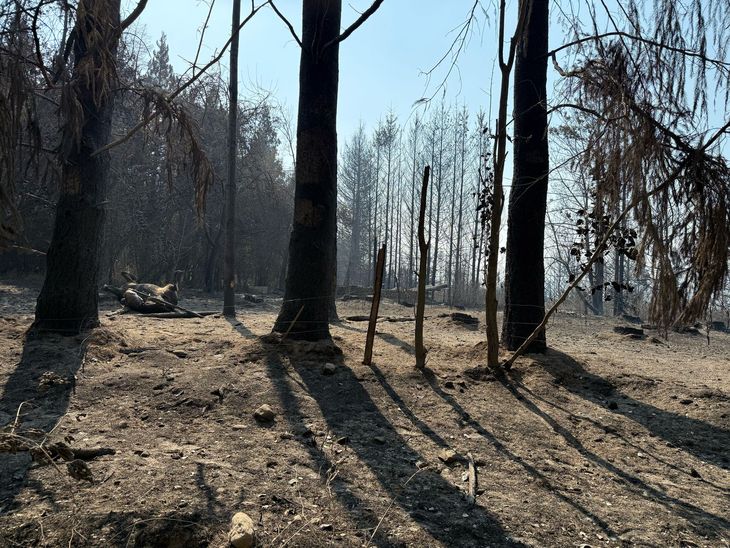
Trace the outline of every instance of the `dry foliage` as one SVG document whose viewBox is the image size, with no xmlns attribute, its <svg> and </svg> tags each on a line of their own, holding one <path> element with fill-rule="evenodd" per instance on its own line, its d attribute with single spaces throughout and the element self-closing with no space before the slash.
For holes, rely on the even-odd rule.
<svg viewBox="0 0 730 548">
<path fill-rule="evenodd" d="M 16 205 L 16 187 L 15 182 L 22 164 L 21 148 L 25 148 L 31 157 L 40 150 L 40 132 L 35 120 L 35 111 L 32 93 L 32 64 L 28 58 L 30 54 L 30 37 L 28 33 L 27 24 L 20 9 L 12 12 L 10 2 L 4 2 L 2 8 L 5 22 L 0 28 L 0 97 L 0 248 L 4 247 L 14 240 L 20 230 L 21 222 Z"/>
<path fill-rule="evenodd" d="M 652 39 L 640 40 L 624 36 L 608 41 L 597 40 L 581 48 L 581 58 L 570 72 L 557 68 L 566 78 L 568 92 L 573 97 L 587 133 L 576 137 L 584 139 L 585 151 L 575 162 L 590 167 L 596 190 L 595 200 L 613 217 L 628 204 L 635 204 L 634 219 L 642 229 L 638 246 L 637 270 L 648 268 L 654 282 L 650 305 L 651 319 L 664 326 L 690 323 L 702 318 L 727 279 L 730 254 L 730 168 L 719 150 L 712 145 L 726 128 L 709 139 L 700 128 L 708 124 L 706 72 L 710 67 L 716 75 L 719 87 L 726 84 L 729 64 L 707 57 L 704 20 L 695 1 L 689 13 L 677 14 L 671 2 L 656 2 L 669 10 L 657 19 L 657 26 Z M 639 14 L 634 6 L 628 17 L 636 33 L 640 34 Z M 684 30 L 691 15 L 699 26 L 688 37 Z"/>
<path fill-rule="evenodd" d="M 142 90 L 141 96 L 144 103 L 143 112 L 143 119 L 154 116 L 152 127 L 153 132 L 159 135 L 164 135 L 168 152 L 166 160 L 166 170 L 168 189 L 172 189 L 175 167 L 180 165 L 184 169 L 189 169 L 195 190 L 195 199 L 198 215 L 202 218 L 205 206 L 205 197 L 213 182 L 214 176 L 213 168 L 198 136 L 198 130 L 197 123 L 188 111 L 181 103 L 170 100 L 168 96 L 158 89 L 150 88 Z"/>
</svg>

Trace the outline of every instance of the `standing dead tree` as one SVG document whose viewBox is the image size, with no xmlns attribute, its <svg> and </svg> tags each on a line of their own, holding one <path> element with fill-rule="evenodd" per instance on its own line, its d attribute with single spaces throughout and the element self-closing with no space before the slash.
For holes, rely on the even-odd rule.
<svg viewBox="0 0 730 548">
<path fill-rule="evenodd" d="M 273 329 L 277 332 L 289 332 L 292 338 L 315 340 L 330 338 L 329 322 L 336 313 L 334 302 L 336 278 L 337 200 L 337 103 L 339 80 L 339 46 L 379 8 L 384 0 L 375 0 L 353 24 L 340 33 L 342 0 L 304 0 L 302 7 L 302 39 L 272 2 L 268 2 L 286 25 L 300 47 L 299 96 L 297 127 L 294 210 L 284 300 Z"/>
<path fill-rule="evenodd" d="M 494 163 L 491 193 L 490 199 L 489 208 L 489 237 L 485 281 L 487 290 L 485 303 L 487 346 L 487 363 L 489 367 L 497 367 L 499 363 L 499 334 L 497 320 L 497 270 L 499 254 L 499 238 L 504 199 L 503 183 L 506 158 L 507 124 L 507 109 L 510 77 L 515 59 L 518 44 L 523 38 L 524 27 L 528 16 L 528 2 L 521 0 L 518 10 L 518 20 L 516 30 L 510 41 L 509 50 L 505 59 L 504 46 L 506 8 L 505 0 L 501 0 L 500 7 L 499 38 L 499 64 L 501 75 L 498 117 L 496 125 L 496 136 L 493 159 Z"/>
<path fill-rule="evenodd" d="M 225 230 L 224 269 L 224 297 L 223 314 L 228 317 L 234 317 L 236 313 L 235 304 L 235 289 L 236 285 L 235 268 L 235 233 L 236 211 L 236 180 L 237 140 L 238 90 L 238 68 L 239 36 L 237 31 L 240 19 L 240 0 L 233 0 L 232 33 L 233 38 L 230 55 L 229 94 L 228 129 L 227 140 L 227 172 Z"/>
<path fill-rule="evenodd" d="M 430 167 L 426 166 L 424 170 L 421 192 L 418 226 L 419 262 L 415 336 L 416 367 L 420 369 L 425 369 L 426 357 L 427 352 L 424 346 L 423 333 L 425 308 L 426 286 L 428 259 L 428 254 L 430 243 L 430 239 L 426 242 L 425 233 L 425 221 L 428 187 L 430 172 Z"/>
</svg>

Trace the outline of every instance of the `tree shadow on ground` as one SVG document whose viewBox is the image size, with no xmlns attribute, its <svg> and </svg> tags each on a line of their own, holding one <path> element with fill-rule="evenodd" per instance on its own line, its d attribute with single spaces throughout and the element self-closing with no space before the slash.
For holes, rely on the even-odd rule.
<svg viewBox="0 0 730 548">
<path fill-rule="evenodd" d="M 411 355 L 415 356 L 415 347 L 392 334 L 378 332 L 377 335 L 378 337 L 388 343 L 401 348 L 406 352 Z"/>
<path fill-rule="evenodd" d="M 500 440 L 466 412 L 453 395 L 443 390 L 439 385 L 436 374 L 427 367 L 423 372 L 424 376 L 434 393 L 453 408 L 465 425 L 470 426 L 506 458 L 520 466 L 532 477 L 542 482 L 555 498 L 567 504 L 588 518 L 600 528 L 609 536 L 618 536 L 617 532 L 612 529 L 607 522 L 572 498 L 560 492 L 556 487 L 552 485 L 549 478 L 528 462 L 521 456 L 515 453 L 506 446 Z"/>
<path fill-rule="evenodd" d="M 348 436 L 350 449 L 375 477 L 383 490 L 392 499 L 392 503 L 400 508 L 434 540 L 450 546 L 521 546 L 519 542 L 509 536 L 494 516 L 468 504 L 462 491 L 432 469 L 419 470 L 414 464 L 422 458 L 400 435 L 380 410 L 352 371 L 344 365 L 341 358 L 333 360 L 329 356 L 326 361 L 335 361 L 338 366 L 335 376 L 323 376 L 318 369 L 308 368 L 294 361 L 292 365 L 301 379 L 307 394 L 314 398 L 334 438 Z M 303 444 L 314 462 L 319 463 L 323 481 L 328 481 L 332 491 L 357 527 L 368 532 L 368 536 L 375 531 L 372 542 L 380 546 L 402 545 L 388 538 L 380 519 L 354 490 L 346 478 L 325 476 L 333 464 L 323 448 L 305 441 Z M 286 353 L 269 352 L 268 363 L 269 374 L 292 428 L 300 428 L 307 417 L 302 409 L 285 362 Z M 362 492 L 367 492 L 367 485 L 361 485 Z"/>
<path fill-rule="evenodd" d="M 531 394 L 520 381 L 520 375 L 518 370 L 511 370 L 508 375 L 497 373 L 496 378 L 514 397 L 517 402 L 543 421 L 571 447 L 579 453 L 582 457 L 605 470 L 617 478 L 624 486 L 638 497 L 644 498 L 659 504 L 688 521 L 701 534 L 706 534 L 711 531 L 716 531 L 718 527 L 727 530 L 730 526 L 730 521 L 724 517 L 713 514 L 693 504 L 671 496 L 647 483 L 640 478 L 627 472 L 599 455 L 586 448 L 569 429 L 561 425 L 559 421 L 538 406 L 531 398 Z M 558 353 L 563 360 L 575 361 L 563 354 Z"/>
<path fill-rule="evenodd" d="M 67 411 L 71 395 L 75 389 L 76 375 L 83 363 L 85 351 L 84 341 L 77 337 L 66 337 L 54 334 L 29 331 L 26 335 L 21 358 L 4 385 L 0 397 L 0 427 L 17 422 L 17 432 L 32 429 L 47 433 L 53 430 Z M 0 453 L 0 514 L 12 509 L 15 498 L 24 485 L 26 474 L 31 462 L 28 452 L 15 453 Z"/>
<path fill-rule="evenodd" d="M 232 327 L 238 334 L 247 339 L 252 340 L 256 340 L 259 338 L 251 331 L 246 327 L 241 320 L 236 317 L 225 317 L 225 319 Z"/>
<path fill-rule="evenodd" d="M 730 462 L 727 451 L 730 446 L 730 431 L 721 427 L 677 413 L 664 410 L 647 403 L 635 399 L 622 392 L 616 384 L 587 370 L 584 365 L 570 356 L 555 350 L 551 350 L 544 355 L 534 357 L 541 369 L 549 373 L 561 386 L 584 399 L 604 407 L 612 400 L 616 405 L 612 412 L 619 414 L 641 425 L 654 435 L 698 457 L 726 470 L 730 469 Z"/>
</svg>

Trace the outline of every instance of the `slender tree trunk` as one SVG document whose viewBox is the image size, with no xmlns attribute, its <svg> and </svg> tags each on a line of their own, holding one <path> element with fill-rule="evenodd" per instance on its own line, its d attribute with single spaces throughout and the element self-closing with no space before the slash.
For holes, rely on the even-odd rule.
<svg viewBox="0 0 730 548">
<path fill-rule="evenodd" d="M 544 299 L 544 234 L 549 165 L 546 96 L 548 36 L 548 0 L 530 0 L 524 36 L 518 45 L 515 68 L 514 87 L 514 174 L 508 209 L 507 248 L 505 275 L 505 311 L 502 335 L 504 345 L 510 350 L 516 350 L 541 323 L 545 312 Z M 546 347 L 544 328 L 530 345 L 529 351 L 536 352 L 544 351 Z"/>
<path fill-rule="evenodd" d="M 361 218 L 362 214 L 361 209 L 361 159 L 358 159 L 358 164 L 356 168 L 356 174 L 355 191 L 353 209 L 353 223 L 351 232 L 350 247 L 350 253 L 346 273 L 344 286 L 349 289 L 355 272 L 356 264 L 360 265 L 360 248 Z"/>
<path fill-rule="evenodd" d="M 452 160 L 453 166 L 452 174 L 453 173 L 451 189 L 451 204 L 449 234 L 449 256 L 447 265 L 448 303 L 450 307 L 453 307 L 453 292 L 455 279 L 454 274 L 454 233 L 456 222 L 455 218 L 456 212 L 456 193 L 457 179 L 458 135 L 459 131 L 458 120 L 458 112 L 456 112 L 456 118 L 454 122 L 454 144 Z"/>
<path fill-rule="evenodd" d="M 228 135 L 227 140 L 227 166 L 228 172 L 226 204 L 226 225 L 225 232 L 226 236 L 224 256 L 224 296 L 223 315 L 230 317 L 235 317 L 235 289 L 236 285 L 235 268 L 235 232 L 236 210 L 236 162 L 237 154 L 238 66 L 239 36 L 238 29 L 240 18 L 240 0 L 233 0 L 232 27 L 232 39 L 230 55 L 229 95 Z"/>
<path fill-rule="evenodd" d="M 409 288 L 413 286 L 414 254 L 415 201 L 416 189 L 417 167 L 418 132 L 419 122 L 417 117 L 414 123 L 413 138 L 412 161 L 411 194 L 410 192 L 410 227 L 409 254 L 407 284 Z"/>
<path fill-rule="evenodd" d="M 524 20 L 524 4 L 520 4 L 519 19 L 517 28 L 511 40 L 507 60 L 504 56 L 503 43 L 505 27 L 505 1 L 502 0 L 500 8 L 499 47 L 499 60 L 501 76 L 498 116 L 496 127 L 496 134 L 495 153 L 493 158 L 494 168 L 494 181 L 492 206 L 490 218 L 487 262 L 485 278 L 486 288 L 485 310 L 487 346 L 487 366 L 496 368 L 499 364 L 499 332 L 497 322 L 497 280 L 501 221 L 504 201 L 503 183 L 506 157 L 507 125 L 507 109 L 509 86 L 509 81 L 514 61 L 517 41 L 522 37 L 522 24 Z"/>
<path fill-rule="evenodd" d="M 459 301 L 463 300 L 461 292 L 464 285 L 462 262 L 463 207 L 464 180 L 465 176 L 466 133 L 466 110 L 463 111 L 463 125 L 461 129 L 460 162 L 460 173 L 458 217 L 457 226 L 456 261 L 456 273 L 455 277 L 456 283 L 454 300 L 458 297 Z"/>
<path fill-rule="evenodd" d="M 52 239 L 47 254 L 47 266 L 46 277 L 37 302 L 34 328 L 71 333 L 98 325 L 98 283 L 110 157 L 108 151 L 94 156 L 93 152 L 107 144 L 110 138 L 116 85 L 116 53 L 121 34 L 120 21 L 120 0 L 81 0 L 77 8 L 76 39 L 74 43 L 74 56 L 73 83 L 65 92 L 73 95 L 72 101 L 77 105 L 76 119 L 68 118 L 64 127 L 61 166 L 61 186 Z"/>
<path fill-rule="evenodd" d="M 388 250 L 388 255 L 386 263 L 386 269 L 387 275 L 386 288 L 390 289 L 391 285 L 392 265 L 392 254 L 393 250 L 391 234 L 392 233 L 391 212 L 391 169 L 392 149 L 393 143 L 389 140 L 387 155 L 386 193 L 385 218 L 385 232 L 384 237 Z"/>
<path fill-rule="evenodd" d="M 419 255 L 419 265 L 417 299 L 415 331 L 415 339 L 414 343 L 416 358 L 416 367 L 420 369 L 424 369 L 426 360 L 426 352 L 423 339 L 423 334 L 425 307 L 425 289 L 427 278 L 428 256 L 428 249 L 430 242 L 425 240 L 425 223 L 426 203 L 430 171 L 430 167 L 426 166 L 424 171 L 420 201 L 418 228 Z"/>
<path fill-rule="evenodd" d="M 337 109 L 339 36 L 341 15 L 341 0 L 303 0 L 302 41 L 299 81 L 300 85 L 297 132 L 297 158 L 295 172 L 295 202 L 292 233 L 289 248 L 289 262 L 284 301 L 273 330 L 288 333 L 290 338 L 317 340 L 330 337 L 329 326 L 336 274 L 337 145 L 336 124 Z"/>
</svg>

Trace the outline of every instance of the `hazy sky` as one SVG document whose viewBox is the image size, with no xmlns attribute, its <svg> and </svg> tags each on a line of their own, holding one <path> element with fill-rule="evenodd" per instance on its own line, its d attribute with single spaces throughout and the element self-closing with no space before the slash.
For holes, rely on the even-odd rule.
<svg viewBox="0 0 730 548">
<path fill-rule="evenodd" d="M 391 107 L 403 123 L 411 114 L 414 102 L 423 97 L 441 93 L 439 86 L 451 64 L 448 59 L 443 68 L 429 80 L 423 73 L 435 65 L 448 51 L 458 31 L 468 16 L 474 0 L 385 0 L 379 11 L 341 45 L 338 126 L 340 140 L 354 132 L 361 119 L 370 129 Z M 299 50 L 284 25 L 267 6 L 242 30 L 239 61 L 242 95 L 246 94 L 245 86 L 256 86 L 269 90 L 295 114 L 297 102 Z M 194 56 L 209 3 L 198 0 L 151 0 L 139 21 L 151 47 L 163 31 L 167 36 L 173 65 L 178 72 L 185 70 Z M 490 101 L 489 90 L 496 47 L 496 36 L 493 26 L 479 10 L 478 25 L 473 27 L 457 68 L 452 73 L 446 85 L 446 100 L 467 104 L 473 112 L 482 107 L 488 111 Z M 231 0 L 216 0 L 200 57 L 207 60 L 224 44 L 230 34 Z M 301 23 L 301 0 L 278 0 L 277 5 L 300 33 Z M 343 4 L 342 24 L 345 29 L 372 0 L 352 0 Z M 242 17 L 249 12 L 250 2 L 243 0 Z M 489 13 L 489 21 L 493 21 L 495 14 Z"/>
</svg>

